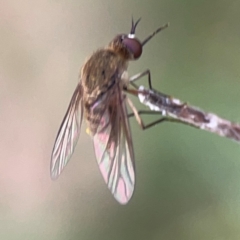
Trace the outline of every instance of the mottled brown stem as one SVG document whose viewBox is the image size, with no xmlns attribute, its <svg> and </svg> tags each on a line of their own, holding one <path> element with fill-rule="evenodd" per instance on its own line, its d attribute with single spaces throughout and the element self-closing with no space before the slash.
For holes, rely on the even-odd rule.
<svg viewBox="0 0 240 240">
<path fill-rule="evenodd" d="M 144 94 L 140 93 L 138 96 L 141 103 L 149 107 L 153 111 L 159 112 L 164 118 L 171 120 L 177 120 L 174 122 L 179 122 L 201 129 L 217 134 L 220 136 L 225 137 L 240 142 L 240 124 L 234 123 L 230 121 L 223 119 L 216 115 L 212 113 L 208 113 L 203 111 L 197 107 L 191 106 L 179 100 L 164 94 L 152 89 L 145 89 L 142 85 L 138 88 L 141 92 L 144 91 Z"/>
</svg>

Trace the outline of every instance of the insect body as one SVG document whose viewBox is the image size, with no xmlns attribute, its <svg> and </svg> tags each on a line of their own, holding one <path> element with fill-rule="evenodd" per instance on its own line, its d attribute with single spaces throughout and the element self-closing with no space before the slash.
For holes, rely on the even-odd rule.
<svg viewBox="0 0 240 240">
<path fill-rule="evenodd" d="M 114 197 L 122 204 L 126 204 L 130 199 L 134 191 L 135 177 L 135 169 L 133 145 L 127 112 L 126 103 L 127 97 L 123 90 L 127 90 L 129 82 L 125 77 L 129 60 L 136 60 L 142 55 L 142 46 L 158 32 L 167 26 L 160 28 L 141 43 L 135 36 L 135 30 L 140 18 L 135 24 L 132 20 L 132 28 L 130 34 L 124 34 L 118 35 L 111 41 L 107 47 L 96 51 L 87 61 L 82 68 L 80 76 L 80 80 L 76 88 L 56 138 L 52 154 L 50 170 L 52 179 L 56 179 L 68 162 L 73 152 L 79 137 L 83 115 L 88 125 L 87 131 L 93 138 L 95 153 L 100 170 L 107 185 Z"/>
</svg>

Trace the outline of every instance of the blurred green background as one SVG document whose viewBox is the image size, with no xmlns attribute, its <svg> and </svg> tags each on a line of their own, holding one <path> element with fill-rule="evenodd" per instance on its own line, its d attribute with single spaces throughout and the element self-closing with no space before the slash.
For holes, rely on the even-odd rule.
<svg viewBox="0 0 240 240">
<path fill-rule="evenodd" d="M 159 125 L 146 131 L 141 131 L 135 120 L 131 119 L 132 131 L 135 149 L 137 172 L 137 182 L 135 194 L 127 206 L 121 206 L 114 200 L 103 181 L 95 161 L 91 139 L 85 132 L 86 125 L 84 124 L 80 140 L 70 164 L 56 182 L 51 181 L 49 174 L 50 157 L 56 134 L 78 80 L 79 69 L 89 55 L 99 47 L 105 46 L 117 33 L 129 33 L 132 18 L 143 17 L 136 31 L 141 40 L 158 27 L 170 21 L 170 27 L 151 40 L 144 48 L 144 53 L 140 60 L 130 64 L 129 75 L 137 73 L 150 68 L 154 87 L 161 91 L 233 121 L 240 122 L 240 2 L 229 0 L 170 1 L 164 0 L 127 1 L 61 0 L 56 1 L 2 0 L 0 5 L 0 182 L 0 239 L 36 239 L 67 240 L 84 239 L 124 240 L 141 239 L 188 240 L 209 239 L 213 240 L 240 239 L 240 146 L 232 141 L 184 125 L 169 123 Z M 146 84 L 146 80 L 142 80 L 141 84 Z"/>
</svg>

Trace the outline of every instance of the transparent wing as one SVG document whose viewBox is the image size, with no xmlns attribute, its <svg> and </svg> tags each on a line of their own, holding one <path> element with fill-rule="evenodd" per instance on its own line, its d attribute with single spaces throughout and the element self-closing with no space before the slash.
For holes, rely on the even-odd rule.
<svg viewBox="0 0 240 240">
<path fill-rule="evenodd" d="M 109 189 L 118 202 L 122 204 L 126 204 L 130 199 L 132 195 L 134 190 L 135 180 L 135 170 L 133 146 L 130 128 L 128 119 L 127 114 L 126 104 L 121 92 L 118 89 L 115 100 L 116 102 L 114 108 L 112 108 L 111 103 L 105 110 L 102 116 L 96 133 L 93 138 L 95 151 L 96 156 L 99 167 L 104 179 Z"/>
<path fill-rule="evenodd" d="M 73 95 L 69 105 L 66 113 L 62 122 L 55 141 L 52 153 L 50 168 L 51 179 L 56 179 L 60 174 L 68 162 L 73 153 L 78 139 L 80 134 L 80 130 L 83 116 L 83 104 L 81 100 L 82 98 L 82 87 L 80 82 L 76 88 Z"/>
</svg>

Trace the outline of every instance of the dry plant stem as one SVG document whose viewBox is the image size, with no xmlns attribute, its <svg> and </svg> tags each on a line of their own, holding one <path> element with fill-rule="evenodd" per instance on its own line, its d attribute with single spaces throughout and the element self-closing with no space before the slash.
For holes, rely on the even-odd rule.
<svg viewBox="0 0 240 240">
<path fill-rule="evenodd" d="M 168 121 L 172 121 L 182 123 L 201 129 L 214 133 L 220 136 L 224 137 L 240 142 L 240 124 L 234 123 L 225 119 L 221 118 L 215 114 L 206 112 L 196 107 L 187 104 L 177 99 L 164 94 L 152 89 L 146 89 L 142 86 L 140 86 L 138 95 L 140 102 L 150 108 L 152 111 L 157 112 L 162 115 L 163 119 L 159 122 Z M 151 126 L 155 125 L 154 122 Z"/>
</svg>

